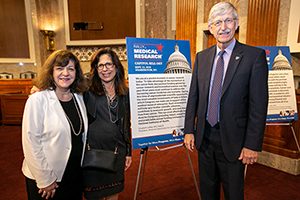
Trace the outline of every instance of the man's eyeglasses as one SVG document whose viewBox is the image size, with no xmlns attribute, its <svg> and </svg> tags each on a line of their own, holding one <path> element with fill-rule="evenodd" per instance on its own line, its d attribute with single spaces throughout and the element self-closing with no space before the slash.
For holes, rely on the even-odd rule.
<svg viewBox="0 0 300 200">
<path fill-rule="evenodd" d="M 233 20 L 237 20 L 234 18 L 228 18 L 224 20 L 218 20 L 212 23 L 214 26 L 219 27 L 223 24 L 222 23 L 223 21 L 226 25 L 230 25 L 235 21 Z"/>
<path fill-rule="evenodd" d="M 113 63 L 109 62 L 102 64 L 98 64 L 97 67 L 98 70 L 103 70 L 103 69 L 105 65 L 106 69 L 112 69 L 114 65 Z"/>
</svg>

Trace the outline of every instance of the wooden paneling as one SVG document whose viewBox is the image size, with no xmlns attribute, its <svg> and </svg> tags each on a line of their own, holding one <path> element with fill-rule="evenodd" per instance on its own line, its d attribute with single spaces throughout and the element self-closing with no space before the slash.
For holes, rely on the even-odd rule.
<svg viewBox="0 0 300 200">
<path fill-rule="evenodd" d="M 1 104 L 2 124 L 6 124 L 4 125 L 11 124 L 21 124 L 22 122 L 22 118 L 25 105 L 28 95 L 24 94 L 6 94 L 4 95 L 0 95 Z"/>
<path fill-rule="evenodd" d="M 300 158 L 300 153 L 298 152 L 296 142 L 291 129 L 290 125 L 268 125 L 266 127 L 263 146 L 263 150 L 272 153 L 279 155 L 296 159 Z M 292 123 L 295 132 L 298 143 L 300 143 L 300 122 L 299 120 Z M 298 112 L 300 109 L 300 95 L 297 95 L 297 106 Z"/>
<path fill-rule="evenodd" d="M 0 81 L 0 122 L 3 124 L 21 124 L 22 120 L 23 112 L 25 103 L 28 97 L 28 95 L 32 86 L 32 80 L 30 79 L 3 79 L 1 80 Z"/>
<path fill-rule="evenodd" d="M 28 32 L 27 30 L 26 13 L 24 0 L 1 0 L 0 13 L 0 58 L 30 58 L 29 52 Z"/>
<path fill-rule="evenodd" d="M 125 37 L 135 37 L 136 35 L 135 5 L 135 0 L 100 0 L 68 0 L 69 27 L 70 33 L 70 40 L 90 40 L 113 39 L 125 39 Z M 88 24 L 89 30 L 73 30 L 73 22 L 87 22 Z M 90 30 L 92 29 L 96 29 L 100 27 L 101 23 L 103 26 L 103 30 Z"/>
<path fill-rule="evenodd" d="M 190 41 L 191 51 L 191 64 L 193 65 L 195 55 L 196 51 L 196 46 L 197 16 L 197 0 L 177 0 L 176 3 L 176 39 L 179 40 L 188 40 Z"/>
<path fill-rule="evenodd" d="M 276 45 L 277 38 L 278 22 L 279 13 L 280 5 L 280 0 L 248 0 L 248 15 L 247 28 L 246 43 L 255 46 L 271 46 Z"/>
<path fill-rule="evenodd" d="M 0 82 L 0 94 L 30 94 L 30 90 L 32 86 L 32 80 L 30 79 L 1 79 Z"/>
</svg>

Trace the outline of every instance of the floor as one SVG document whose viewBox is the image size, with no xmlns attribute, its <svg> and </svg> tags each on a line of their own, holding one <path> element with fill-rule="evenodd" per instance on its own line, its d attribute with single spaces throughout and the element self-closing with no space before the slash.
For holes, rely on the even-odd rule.
<svg viewBox="0 0 300 200">
<path fill-rule="evenodd" d="M 130 200 L 134 199 L 139 163 L 141 158 L 146 161 L 143 175 L 141 175 L 142 181 L 140 185 L 140 190 L 137 196 L 137 200 L 197 200 L 198 198 L 194 183 L 191 169 L 189 163 L 187 154 L 185 149 L 180 147 L 164 151 L 153 151 L 151 148 L 146 155 L 141 155 L 139 149 L 133 151 L 133 163 L 131 167 L 126 173 L 126 181 L 125 190 L 120 195 L 120 200 Z M 0 186 L 0 200 L 26 200 L 26 195 L 24 178 L 21 172 L 21 165 L 23 159 L 21 141 L 21 126 L 0 126 Z M 300 185 L 300 176 L 295 176 L 257 164 L 248 167 L 245 186 L 245 200 L 300 200 L 300 195 L 299 191 Z M 194 170 L 197 177 L 197 154 L 192 152 L 191 157 Z"/>
</svg>

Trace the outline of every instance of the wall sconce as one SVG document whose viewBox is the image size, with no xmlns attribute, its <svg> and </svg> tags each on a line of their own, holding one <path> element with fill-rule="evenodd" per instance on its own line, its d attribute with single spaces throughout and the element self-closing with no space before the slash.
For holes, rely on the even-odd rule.
<svg viewBox="0 0 300 200">
<path fill-rule="evenodd" d="M 41 30 L 42 35 L 43 33 L 46 49 L 49 51 L 54 51 L 55 49 L 55 42 L 54 40 L 55 32 L 51 30 Z"/>
</svg>

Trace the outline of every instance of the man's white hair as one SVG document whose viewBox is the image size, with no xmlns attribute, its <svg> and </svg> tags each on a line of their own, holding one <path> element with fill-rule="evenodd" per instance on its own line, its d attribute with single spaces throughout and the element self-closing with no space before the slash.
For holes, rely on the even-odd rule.
<svg viewBox="0 0 300 200">
<path fill-rule="evenodd" d="M 238 20 L 238 17 L 237 10 L 234 6 L 234 5 L 229 2 L 220 2 L 216 4 L 211 8 L 209 15 L 208 23 L 209 27 L 213 22 L 214 19 L 218 16 L 223 15 L 229 12 L 231 12 L 233 16 L 233 18 Z"/>
</svg>

